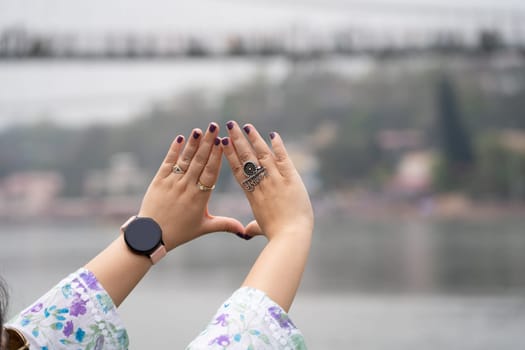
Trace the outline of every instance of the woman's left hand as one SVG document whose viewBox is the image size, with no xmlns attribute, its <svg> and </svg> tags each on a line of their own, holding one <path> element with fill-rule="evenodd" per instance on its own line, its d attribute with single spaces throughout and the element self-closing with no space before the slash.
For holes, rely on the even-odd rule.
<svg viewBox="0 0 525 350">
<path fill-rule="evenodd" d="M 159 224 L 163 232 L 163 240 L 168 251 L 176 247 L 207 233 L 222 231 L 236 233 L 244 233 L 244 227 L 238 220 L 228 217 L 212 216 L 208 210 L 208 203 L 221 166 L 222 150 L 218 136 L 219 128 L 215 122 L 210 124 L 205 134 L 199 129 L 194 129 L 186 142 L 183 136 L 178 136 L 173 142 L 166 157 L 152 181 L 144 197 L 138 216 L 152 218 Z M 181 170 L 173 171 L 175 164 Z"/>
</svg>

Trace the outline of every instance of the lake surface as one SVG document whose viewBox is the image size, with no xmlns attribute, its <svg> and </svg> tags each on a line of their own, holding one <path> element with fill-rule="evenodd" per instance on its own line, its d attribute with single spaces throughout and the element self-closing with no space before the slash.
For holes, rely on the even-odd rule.
<svg viewBox="0 0 525 350">
<path fill-rule="evenodd" d="M 484 221 L 435 221 L 420 219 L 371 221 L 345 217 L 318 218 L 311 257 L 302 285 L 291 312 L 294 322 L 303 330 L 310 349 L 521 349 L 525 347 L 523 332 L 525 322 L 525 219 L 516 219 Z M 129 330 L 132 349 L 159 348 L 182 349 L 205 325 L 223 300 L 237 288 L 264 243 L 262 237 L 246 242 L 226 233 L 220 233 L 197 240 L 179 248 L 153 269 L 121 307 L 121 314 Z M 61 223 L 1 223 L 0 228 L 0 273 L 9 283 L 12 295 L 10 315 L 32 302 L 68 273 L 83 265 L 118 234 L 119 223 L 94 221 Z"/>
</svg>

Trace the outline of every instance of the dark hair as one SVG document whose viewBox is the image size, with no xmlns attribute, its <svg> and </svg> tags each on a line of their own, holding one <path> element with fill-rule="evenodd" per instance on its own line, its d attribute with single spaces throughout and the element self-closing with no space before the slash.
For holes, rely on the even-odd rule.
<svg viewBox="0 0 525 350">
<path fill-rule="evenodd" d="M 4 324 L 4 318 L 6 315 L 8 303 L 8 294 L 7 287 L 3 279 L 0 276 L 0 345 L 1 343 L 2 339 L 2 334 L 3 332 L 1 331 Z"/>
</svg>

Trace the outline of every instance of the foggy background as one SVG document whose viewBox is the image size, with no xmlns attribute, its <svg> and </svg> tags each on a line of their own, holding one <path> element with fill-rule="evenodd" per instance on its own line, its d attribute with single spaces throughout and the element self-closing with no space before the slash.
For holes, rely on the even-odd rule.
<svg viewBox="0 0 525 350">
<path fill-rule="evenodd" d="M 407 0 L 199 1 L 10 1 L 0 0 L 0 273 L 11 286 L 11 315 L 31 303 L 59 280 L 87 262 L 117 236 L 119 225 L 138 210 L 143 194 L 174 136 L 216 120 L 224 131 L 227 120 L 253 123 L 263 134 L 279 130 L 308 188 L 316 213 L 316 227 L 309 265 L 290 315 L 304 333 L 309 349 L 518 349 L 524 347 L 525 295 L 525 4 L 521 1 L 411 1 Z M 153 347 L 183 348 L 201 331 L 222 301 L 238 287 L 265 242 L 261 237 L 245 242 L 230 234 L 217 233 L 180 247 L 154 268 L 125 302 L 120 311 L 129 331 L 132 350 Z M 213 214 L 235 216 L 245 223 L 252 219 L 248 204 L 225 165 L 209 206 Z"/>
</svg>

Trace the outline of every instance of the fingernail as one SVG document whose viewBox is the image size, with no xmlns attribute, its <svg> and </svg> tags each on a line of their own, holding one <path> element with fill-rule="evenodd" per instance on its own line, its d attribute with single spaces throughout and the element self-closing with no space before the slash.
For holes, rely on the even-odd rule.
<svg viewBox="0 0 525 350">
<path fill-rule="evenodd" d="M 193 136 L 194 139 L 198 139 L 200 137 L 200 133 L 198 131 L 194 131 Z"/>
<path fill-rule="evenodd" d="M 275 132 L 270 132 L 270 134 L 269 135 L 272 140 L 275 138 L 276 134 Z"/>
<path fill-rule="evenodd" d="M 243 129 L 246 133 L 247 134 L 251 133 L 250 132 L 250 127 L 247 125 L 243 127 Z"/>
<path fill-rule="evenodd" d="M 220 138 L 215 138 L 214 143 L 215 145 L 219 145 L 221 141 Z"/>
<path fill-rule="evenodd" d="M 218 128 L 217 127 L 214 123 L 210 123 L 209 127 L 209 131 L 212 132 L 216 132 L 214 131 Z"/>
<path fill-rule="evenodd" d="M 227 137 L 222 139 L 222 144 L 225 146 L 229 144 L 229 140 Z"/>
<path fill-rule="evenodd" d="M 178 144 L 182 143 L 182 142 L 184 138 L 183 137 L 179 135 L 176 140 Z"/>
<path fill-rule="evenodd" d="M 249 240 L 254 236 L 250 236 L 245 234 L 240 233 L 236 233 L 237 236 L 245 240 Z"/>
<path fill-rule="evenodd" d="M 231 130 L 234 126 L 234 125 L 233 121 L 230 121 L 226 124 L 228 129 Z"/>
</svg>

